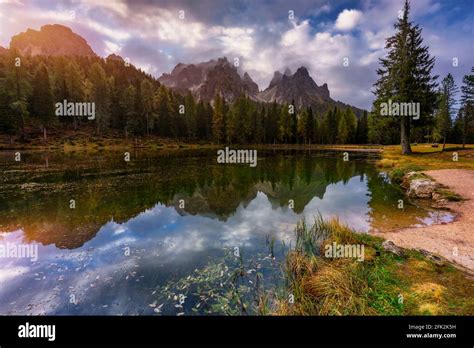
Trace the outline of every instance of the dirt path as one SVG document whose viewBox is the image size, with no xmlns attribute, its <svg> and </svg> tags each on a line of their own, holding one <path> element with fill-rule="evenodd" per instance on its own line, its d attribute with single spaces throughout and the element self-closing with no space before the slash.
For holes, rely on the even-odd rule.
<svg viewBox="0 0 474 348">
<path fill-rule="evenodd" d="M 394 232 L 378 233 L 381 237 L 391 240 L 396 244 L 402 247 L 416 249 L 423 249 L 439 255 L 449 260 L 472 270 L 474 270 L 474 171 L 470 170 L 454 169 L 426 171 L 424 172 L 433 178 L 438 182 L 449 187 L 449 189 L 461 195 L 467 201 L 457 202 L 450 202 L 445 205 L 457 214 L 455 221 L 449 224 L 426 226 L 428 227 L 408 228 Z"/>
</svg>

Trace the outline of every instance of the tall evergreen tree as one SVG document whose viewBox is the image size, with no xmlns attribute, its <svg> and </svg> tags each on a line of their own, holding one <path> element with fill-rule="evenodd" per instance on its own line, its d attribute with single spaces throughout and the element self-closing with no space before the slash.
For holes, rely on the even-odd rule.
<svg viewBox="0 0 474 348">
<path fill-rule="evenodd" d="M 454 81 L 453 76 L 449 73 L 443 80 L 441 84 L 440 96 L 439 117 L 439 124 L 443 138 L 443 144 L 442 151 L 446 150 L 445 149 L 446 143 L 452 124 L 452 116 L 453 108 L 455 101 L 454 97 L 457 92 L 457 87 Z"/>
<path fill-rule="evenodd" d="M 214 100 L 214 109 L 212 119 L 212 132 L 214 141 L 218 144 L 224 143 L 226 137 L 224 127 L 225 127 L 224 120 L 223 100 L 219 93 L 217 93 Z"/>
<path fill-rule="evenodd" d="M 43 134 L 44 141 L 47 139 L 47 128 L 53 121 L 55 116 L 54 101 L 48 71 L 45 65 L 41 64 L 38 68 L 32 82 L 33 91 L 31 97 L 30 106 L 31 112 L 30 112 L 33 117 L 39 120 Z"/>
<path fill-rule="evenodd" d="M 193 139 L 197 136 L 198 132 L 197 127 L 197 109 L 196 102 L 192 94 L 189 92 L 185 98 L 185 120 L 186 126 L 187 136 Z"/>
<path fill-rule="evenodd" d="M 463 148 L 465 148 L 466 140 L 468 135 L 470 131 L 473 126 L 474 120 L 474 66 L 471 70 L 471 74 L 464 76 L 463 80 L 463 84 L 461 88 L 462 93 L 461 100 L 461 111 L 460 115 L 462 119 L 462 136 Z"/>
<path fill-rule="evenodd" d="M 381 67 L 376 71 L 380 78 L 375 84 L 376 99 L 374 103 L 375 113 L 379 112 L 381 102 L 386 102 L 390 99 L 394 102 L 415 102 L 420 103 L 420 117 L 428 117 L 433 111 L 436 98 L 435 88 L 437 76 L 431 76 L 431 72 L 435 59 L 429 55 L 428 47 L 423 45 L 423 40 L 421 34 L 422 30 L 418 25 L 414 25 L 409 21 L 410 3 L 406 0 L 404 7 L 403 14 L 394 25 L 396 31 L 395 35 L 387 39 L 385 47 L 388 52 L 387 57 L 380 59 Z M 399 117 L 401 146 L 403 154 L 411 154 L 410 137 L 410 131 L 412 123 L 410 117 Z"/>
<path fill-rule="evenodd" d="M 368 142 L 368 118 L 367 113 L 368 112 L 364 111 L 363 115 L 359 118 L 357 122 L 356 139 L 356 143 L 361 144 L 367 144 Z"/>
<path fill-rule="evenodd" d="M 145 119 L 145 123 L 146 135 L 149 136 L 152 128 L 153 128 L 153 123 L 152 123 L 154 111 L 154 104 L 153 100 L 154 92 L 154 88 L 152 84 L 148 79 L 142 80 L 140 85 L 142 114 L 144 119 Z"/>
<path fill-rule="evenodd" d="M 167 88 L 163 85 L 161 85 L 154 99 L 157 116 L 157 120 L 158 134 L 162 136 L 168 137 L 172 136 L 172 124 L 171 126 L 172 108 L 170 94 Z"/>
<path fill-rule="evenodd" d="M 99 134 L 107 129 L 110 119 L 110 104 L 111 100 L 110 95 L 110 82 L 107 77 L 105 71 L 101 65 L 97 62 L 91 66 L 89 73 L 89 78 L 93 86 L 92 91 L 92 99 L 95 104 L 95 109 L 96 113 L 95 118 L 97 130 L 97 134 Z"/>
<path fill-rule="evenodd" d="M 312 144 L 310 143 L 315 141 L 313 139 L 314 137 L 314 122 L 315 122 L 312 108 L 308 106 L 307 112 L 307 116 L 305 120 L 305 138 L 308 144 Z"/>
</svg>

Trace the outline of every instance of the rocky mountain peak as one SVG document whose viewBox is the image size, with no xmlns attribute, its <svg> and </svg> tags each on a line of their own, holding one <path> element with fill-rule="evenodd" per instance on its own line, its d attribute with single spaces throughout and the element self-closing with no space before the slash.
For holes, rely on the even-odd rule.
<svg viewBox="0 0 474 348">
<path fill-rule="evenodd" d="M 306 67 L 302 66 L 298 68 L 295 74 L 295 76 L 308 77 L 312 79 L 309 75 L 309 73 Z"/>
<path fill-rule="evenodd" d="M 125 62 L 123 58 L 121 56 L 114 54 L 109 54 L 111 55 L 107 56 L 106 60 L 109 61 L 116 61 L 122 63 L 124 63 Z"/>
<path fill-rule="evenodd" d="M 31 29 L 12 37 L 10 44 L 10 49 L 17 50 L 20 54 L 34 56 L 38 55 L 55 56 L 63 55 L 78 56 L 97 56 L 95 54 L 84 38 L 74 33 L 69 27 L 57 24 L 52 25 L 43 25 L 39 31 Z"/>
<path fill-rule="evenodd" d="M 159 79 L 160 82 L 167 86 L 176 90 L 189 90 L 199 99 L 208 101 L 213 99 L 218 92 L 228 101 L 232 101 L 240 95 L 244 94 L 250 97 L 255 98 L 259 91 L 258 86 L 251 78 L 247 72 L 241 77 L 235 66 L 229 62 L 225 56 L 216 60 L 212 60 L 196 64 L 186 64 L 180 63 L 174 68 L 170 74 L 163 74 Z"/>
</svg>

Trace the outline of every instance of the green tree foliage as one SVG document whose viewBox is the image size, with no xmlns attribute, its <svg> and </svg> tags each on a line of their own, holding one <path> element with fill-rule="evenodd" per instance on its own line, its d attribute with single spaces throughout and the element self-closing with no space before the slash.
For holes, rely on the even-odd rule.
<svg viewBox="0 0 474 348">
<path fill-rule="evenodd" d="M 429 55 L 428 47 L 423 45 L 420 26 L 412 24 L 409 19 L 410 7 L 409 1 L 405 0 L 403 14 L 394 25 L 396 31 L 395 35 L 387 39 L 385 48 L 388 52 L 386 58 L 379 59 L 381 66 L 377 71 L 379 78 L 375 85 L 376 99 L 374 103 L 374 115 L 380 115 L 380 104 L 389 100 L 395 102 L 413 102 L 420 103 L 420 123 L 429 118 L 434 108 L 436 97 L 435 89 L 437 76 L 431 76 L 431 71 L 434 65 L 434 58 Z M 400 136 L 403 154 L 411 154 L 410 137 L 412 122 L 411 117 L 398 117 L 397 121 L 400 126 Z"/>
<path fill-rule="evenodd" d="M 439 96 L 438 123 L 438 127 L 443 138 L 443 144 L 442 151 L 446 150 L 445 149 L 447 139 L 450 134 L 452 125 L 452 119 L 453 109 L 455 101 L 454 97 L 457 92 L 457 87 L 455 84 L 453 76 L 449 74 L 442 80 Z"/>
<path fill-rule="evenodd" d="M 462 139 L 463 147 L 465 147 L 466 141 L 469 139 L 472 143 L 474 136 L 474 66 L 471 70 L 471 74 L 464 76 L 463 80 L 463 84 L 461 88 L 462 93 L 461 100 L 461 106 L 458 118 L 462 132 Z"/>
<path fill-rule="evenodd" d="M 45 141 L 47 137 L 47 127 L 54 121 L 55 113 L 53 97 L 50 80 L 47 68 L 43 63 L 38 68 L 33 79 L 32 84 L 33 91 L 29 101 L 30 109 L 30 113 L 34 119 L 38 120 L 41 126 L 41 127 Z"/>
<path fill-rule="evenodd" d="M 356 133 L 356 137 L 355 142 L 358 144 L 367 144 L 368 142 L 368 128 L 369 130 L 367 113 L 365 110 L 363 114 L 357 121 Z"/>
<path fill-rule="evenodd" d="M 91 82 L 93 86 L 92 93 L 92 100 L 95 104 L 95 118 L 97 130 L 97 134 L 99 134 L 107 129 L 110 119 L 109 120 L 110 113 L 111 99 L 110 86 L 111 82 L 107 77 L 104 68 L 98 63 L 94 63 L 91 67 L 88 74 Z"/>
<path fill-rule="evenodd" d="M 224 119 L 223 100 L 219 93 L 217 94 L 214 100 L 214 109 L 212 119 L 212 132 L 214 141 L 219 144 L 225 142 L 225 126 Z"/>
<path fill-rule="evenodd" d="M 314 107 L 294 109 L 294 104 L 261 103 L 243 95 L 227 102 L 219 93 L 212 103 L 196 99 L 192 92 L 181 94 L 160 84 L 156 79 L 131 65 L 127 66 L 121 59 L 102 59 L 98 57 L 21 57 L 12 51 L 0 56 L 0 132 L 11 136 L 13 142 L 15 136 L 41 133 L 39 125 L 60 130 L 81 128 L 81 132 L 96 132 L 100 134 L 122 134 L 126 139 L 130 135 L 136 137 L 151 135 L 162 137 L 175 137 L 185 141 L 197 141 L 223 143 L 309 144 L 368 143 L 393 144 L 400 141 L 401 123 L 399 118 L 379 117 L 378 103 L 390 99 L 394 101 L 421 101 L 423 120 L 409 121 L 405 125 L 412 139 L 432 139 L 443 134 L 439 126 L 442 107 L 431 99 L 433 79 L 429 73 L 432 61 L 421 41 L 421 30 L 409 22 L 407 15 L 396 24 L 397 34 L 386 43 L 389 53 L 379 72 L 380 78 L 377 84 L 377 100 L 371 113 L 356 116 L 350 108 L 331 107 L 328 111 Z M 473 74 L 464 77 L 459 111 L 447 135 L 448 141 L 473 142 Z M 51 112 L 51 108 L 45 112 L 39 109 L 45 109 L 44 100 L 51 100 L 45 105 L 53 105 L 66 99 L 71 102 L 96 102 L 96 119 L 92 121 L 82 117 L 65 117 L 57 119 Z M 436 113 L 432 112 L 433 106 L 439 107 Z"/>
</svg>

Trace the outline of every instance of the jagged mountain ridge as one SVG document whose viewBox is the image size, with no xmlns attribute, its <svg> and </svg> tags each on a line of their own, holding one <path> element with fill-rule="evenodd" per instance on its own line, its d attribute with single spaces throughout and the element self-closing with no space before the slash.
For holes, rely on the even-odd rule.
<svg viewBox="0 0 474 348">
<path fill-rule="evenodd" d="M 226 57 L 197 64 L 184 64 L 180 63 L 168 74 L 163 74 L 158 80 L 166 86 L 175 90 L 183 92 L 191 91 L 197 99 L 209 101 L 215 97 L 216 93 L 220 93 L 227 101 L 231 101 L 243 94 L 247 95 L 252 99 L 256 100 L 258 92 L 258 85 L 253 81 L 247 72 L 241 77 L 236 67 L 229 62 Z"/>
<path fill-rule="evenodd" d="M 296 107 L 298 108 L 311 106 L 318 114 L 323 114 L 331 108 L 336 107 L 343 109 L 350 107 L 358 117 L 363 114 L 363 110 L 330 98 L 330 93 L 327 83 L 318 86 L 309 73 L 306 67 L 302 66 L 293 74 L 287 68 L 283 74 L 279 71 L 275 71 L 274 75 L 267 89 L 258 94 L 258 99 L 265 102 L 276 102 L 280 104 L 289 104 L 294 101 Z"/>
<path fill-rule="evenodd" d="M 293 75 L 288 68 L 283 75 L 278 71 L 275 72 L 273 78 L 270 83 L 268 88 L 259 94 L 259 99 L 267 102 L 288 103 L 295 101 L 295 106 L 299 108 L 305 106 L 309 106 L 315 103 L 321 103 L 330 100 L 330 95 L 328 87 L 326 83 L 319 87 L 310 76 L 308 70 L 304 67 L 300 67 Z"/>
<path fill-rule="evenodd" d="M 168 87 L 183 93 L 191 91 L 196 98 L 211 102 L 215 96 L 219 92 L 226 100 L 230 102 L 240 95 L 245 94 L 255 101 L 269 103 L 290 104 L 293 100 L 297 108 L 310 106 L 317 112 L 321 114 L 335 107 L 343 109 L 351 107 L 357 116 L 363 114 L 362 110 L 331 98 L 329 89 L 326 83 L 320 86 L 314 81 L 305 67 L 299 67 L 293 75 L 287 67 L 284 73 L 276 70 L 268 88 L 260 92 L 258 86 L 246 71 L 242 78 L 235 67 L 225 57 L 206 62 L 194 64 L 186 64 L 180 63 L 168 74 L 163 74 L 158 80 Z"/>
</svg>

